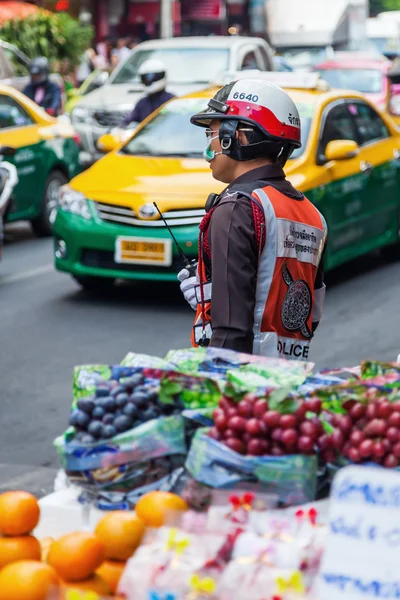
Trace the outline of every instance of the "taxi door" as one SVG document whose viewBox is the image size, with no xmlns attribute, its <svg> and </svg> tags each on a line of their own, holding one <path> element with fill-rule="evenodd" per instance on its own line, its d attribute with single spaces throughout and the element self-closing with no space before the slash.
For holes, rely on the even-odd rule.
<svg viewBox="0 0 400 600">
<path fill-rule="evenodd" d="M 5 94 L 0 94 L 0 146 L 11 146 L 18 150 L 15 155 L 9 159 L 16 167 L 18 171 L 19 182 L 13 192 L 13 199 L 8 217 L 8 221 L 19 218 L 28 218 L 35 215 L 35 207 L 41 200 L 46 175 L 44 169 L 43 152 L 44 154 L 43 141 L 39 134 L 39 128 L 21 104 Z"/>
<path fill-rule="evenodd" d="M 363 210 L 364 193 L 367 187 L 370 174 L 360 168 L 360 159 L 359 155 L 343 160 L 327 161 L 324 154 L 328 143 L 335 140 L 350 140 L 358 142 L 357 132 L 348 104 L 341 99 L 330 104 L 323 112 L 320 133 L 320 138 L 317 153 L 317 164 L 323 173 L 326 182 L 321 200 L 317 205 L 327 220 L 328 228 L 328 240 L 326 260 L 327 267 L 331 268 L 349 260 L 360 254 L 360 247 L 365 237 L 365 226 Z"/>
<path fill-rule="evenodd" d="M 400 139 L 396 136 L 392 136 L 384 121 L 375 109 L 367 103 L 360 100 L 348 102 L 349 110 L 353 117 L 357 131 L 359 148 L 360 169 L 368 175 L 363 199 L 364 243 L 368 249 L 378 248 L 388 242 L 397 241 L 399 222 L 399 203 L 400 164 L 399 160 L 400 152 Z"/>
</svg>

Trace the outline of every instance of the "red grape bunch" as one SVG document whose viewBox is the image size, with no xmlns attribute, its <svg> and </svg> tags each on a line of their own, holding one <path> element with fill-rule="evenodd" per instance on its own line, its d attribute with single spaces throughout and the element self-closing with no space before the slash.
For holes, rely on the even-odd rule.
<svg viewBox="0 0 400 600">
<path fill-rule="evenodd" d="M 343 446 L 343 455 L 354 463 L 367 462 L 373 462 L 389 468 L 396 468 L 400 463 L 400 401 L 391 402 L 385 397 L 370 400 L 365 404 L 354 401 L 349 401 L 344 404 L 348 414 L 341 417 L 334 416 L 332 424 L 338 426 L 346 440 Z"/>
<path fill-rule="evenodd" d="M 322 401 L 317 398 L 310 398 L 301 403 L 293 413 L 283 414 L 279 411 L 270 409 L 268 400 L 249 392 L 238 404 L 231 399 L 223 396 L 219 404 L 219 408 L 213 412 L 214 426 L 209 433 L 211 437 L 223 443 L 232 450 L 244 455 L 261 456 L 265 455 L 280 456 L 288 454 L 311 454 L 315 453 L 319 441 L 324 435 L 324 429 L 318 416 L 322 409 Z"/>
</svg>

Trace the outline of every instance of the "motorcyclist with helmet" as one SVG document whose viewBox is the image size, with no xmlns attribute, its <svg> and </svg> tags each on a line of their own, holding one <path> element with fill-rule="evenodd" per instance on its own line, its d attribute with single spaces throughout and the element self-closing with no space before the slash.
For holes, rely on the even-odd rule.
<svg viewBox="0 0 400 600">
<path fill-rule="evenodd" d="M 50 67 L 47 58 L 43 57 L 39 57 L 31 61 L 29 68 L 31 82 L 24 88 L 23 93 L 40 106 L 49 114 L 57 117 L 60 113 L 62 105 L 61 92 L 60 87 L 49 79 L 50 73 Z"/>
<path fill-rule="evenodd" d="M 141 81 L 144 86 L 146 95 L 138 101 L 136 105 L 133 109 L 122 121 L 120 126 L 121 128 L 129 126 L 132 123 L 140 123 L 163 104 L 174 97 L 174 95 L 166 91 L 167 80 L 165 65 L 160 60 L 154 59 L 149 59 L 142 64 L 139 69 L 139 74 Z"/>
<path fill-rule="evenodd" d="M 205 128 L 208 141 L 204 156 L 209 163 L 214 178 L 228 185 L 220 195 L 210 194 L 206 206 L 206 214 L 200 225 L 198 265 L 196 277 L 184 268 L 178 275 L 183 294 L 196 313 L 192 336 L 193 345 L 220 347 L 248 353 L 307 361 L 311 340 L 322 315 L 325 293 L 323 278 L 323 257 L 327 232 L 325 220 L 314 205 L 285 178 L 283 167 L 294 150 L 301 147 L 300 118 L 295 104 L 285 91 L 263 79 L 241 79 L 224 86 L 209 102 L 207 108 L 191 118 L 192 124 Z"/>
</svg>

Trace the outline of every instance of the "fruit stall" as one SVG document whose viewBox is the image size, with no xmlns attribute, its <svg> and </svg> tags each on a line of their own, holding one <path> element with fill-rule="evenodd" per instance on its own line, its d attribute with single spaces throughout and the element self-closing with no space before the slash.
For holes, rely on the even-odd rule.
<svg viewBox="0 0 400 600">
<path fill-rule="evenodd" d="M 118 365 L 85 365 L 74 368 L 69 426 L 54 442 L 60 460 L 62 488 L 53 498 L 68 497 L 72 506 L 55 509 L 48 498 L 39 502 L 25 491 L 0 494 L 0 600 L 92 600 L 116 597 L 131 600 L 232 600 L 325 600 L 345 598 L 400 597 L 400 583 L 387 581 L 396 573 L 396 554 L 400 531 L 395 527 L 400 501 L 400 364 L 366 361 L 356 368 L 329 370 L 313 373 L 313 363 L 269 359 L 213 348 L 170 351 L 164 359 L 130 352 Z M 391 557 L 383 572 L 378 572 L 386 550 Z"/>
</svg>

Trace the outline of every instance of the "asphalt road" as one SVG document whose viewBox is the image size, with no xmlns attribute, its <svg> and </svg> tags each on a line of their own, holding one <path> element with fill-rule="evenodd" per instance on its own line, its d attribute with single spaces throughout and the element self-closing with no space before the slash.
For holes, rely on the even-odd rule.
<svg viewBox="0 0 400 600">
<path fill-rule="evenodd" d="M 0 382 L 2 388 L 0 418 L 0 489 L 25 488 L 41 495 L 51 490 L 58 463 L 52 440 L 66 428 L 72 396 L 72 374 L 74 365 L 95 363 L 116 364 L 130 351 L 134 351 L 162 356 L 170 349 L 187 347 L 193 314 L 181 297 L 178 286 L 146 283 L 119 286 L 112 296 L 99 298 L 89 297 L 67 276 L 54 271 L 52 264 L 52 241 L 47 239 L 38 240 L 31 235 L 28 227 L 20 226 L 7 229 L 8 238 L 0 268 Z M 334 366 L 352 366 L 367 358 L 395 359 L 400 351 L 399 304 L 400 291 L 399 264 L 386 262 L 378 256 L 369 256 L 329 275 L 325 316 L 313 342 L 311 357 L 317 367 Z"/>
</svg>

